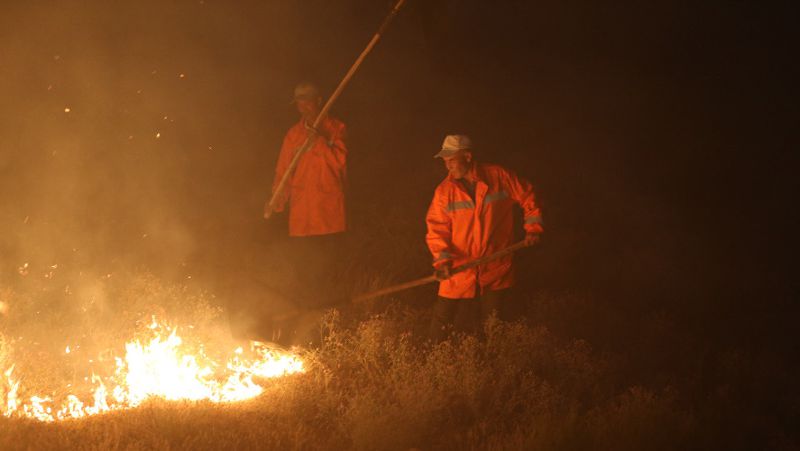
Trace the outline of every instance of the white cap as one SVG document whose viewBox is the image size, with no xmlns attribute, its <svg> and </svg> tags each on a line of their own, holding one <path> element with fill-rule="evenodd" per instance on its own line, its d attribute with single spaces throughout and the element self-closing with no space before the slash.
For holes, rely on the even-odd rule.
<svg viewBox="0 0 800 451">
<path fill-rule="evenodd" d="M 300 82 L 295 88 L 293 97 L 294 101 L 301 100 L 315 100 L 320 97 L 319 91 L 317 87 L 313 83 L 307 82 Z"/>
<path fill-rule="evenodd" d="M 461 150 L 471 150 L 472 146 L 471 139 L 466 135 L 447 135 L 443 141 L 441 151 L 436 154 L 433 158 L 442 158 L 451 156 Z"/>
</svg>

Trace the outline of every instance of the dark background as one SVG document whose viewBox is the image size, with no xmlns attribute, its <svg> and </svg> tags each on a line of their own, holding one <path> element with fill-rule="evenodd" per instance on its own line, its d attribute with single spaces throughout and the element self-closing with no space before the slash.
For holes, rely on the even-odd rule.
<svg viewBox="0 0 800 451">
<path fill-rule="evenodd" d="M 424 243 L 424 213 L 444 170 L 432 157 L 446 133 L 472 134 L 479 159 L 507 165 L 533 182 L 546 220 L 543 245 L 518 258 L 521 296 L 579 294 L 594 306 L 571 317 L 568 334 L 589 338 L 598 348 L 633 349 L 656 317 L 691 337 L 698 358 L 730 348 L 749 348 L 754 355 L 768 354 L 792 375 L 796 365 L 797 184 L 793 130 L 797 125 L 797 50 L 792 46 L 796 14 L 787 4 L 743 1 L 675 2 L 498 2 L 458 0 L 410 0 L 333 109 L 348 125 L 350 134 L 350 241 L 352 270 L 380 285 L 426 275 L 430 261 Z M 6 4 L 0 17 L 0 265 L 0 283 L 15 284 L 25 263 L 36 278 L 56 264 L 66 280 L 68 271 L 112 272 L 125 267 L 145 268 L 165 278 L 188 279 L 217 293 L 228 308 L 246 311 L 259 302 L 281 258 L 274 244 L 283 240 L 282 217 L 268 224 L 261 217 L 283 134 L 298 118 L 289 102 L 295 82 L 315 79 L 329 94 L 370 38 L 392 4 L 382 1 L 206 1 L 48 2 Z M 676 361 L 658 362 L 652 355 L 678 345 L 667 334 L 641 358 L 665 367 L 680 366 Z M 409 294 L 420 306 L 433 297 L 432 286 Z M 798 412 L 787 406 L 787 418 Z"/>
</svg>

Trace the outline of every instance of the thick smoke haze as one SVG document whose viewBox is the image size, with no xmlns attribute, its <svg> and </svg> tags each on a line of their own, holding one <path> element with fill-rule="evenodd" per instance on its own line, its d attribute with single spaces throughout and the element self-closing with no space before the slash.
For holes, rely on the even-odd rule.
<svg viewBox="0 0 800 451">
<path fill-rule="evenodd" d="M 54 399 L 89 383 L 84 374 L 110 375 L 125 343 L 158 317 L 199 335 L 200 350 L 219 351 L 256 339 L 290 346 L 327 332 L 326 341 L 311 350 L 320 370 L 289 384 L 281 405 L 271 395 L 231 417 L 186 406 L 97 419 L 95 426 L 33 429 L 28 422 L 0 417 L 0 443 L 24 444 L 116 443 L 118 447 L 188 447 L 259 443 L 274 432 L 279 447 L 442 448 L 687 449 L 798 449 L 797 319 L 798 186 L 795 131 L 798 123 L 796 14 L 789 2 L 717 1 L 706 2 L 409 0 L 331 110 L 348 126 L 347 233 L 335 258 L 313 249 L 305 256 L 287 236 L 286 213 L 263 219 L 283 136 L 299 120 L 291 96 L 298 81 L 315 81 L 328 96 L 378 28 L 394 2 L 383 0 L 171 0 L 107 1 L 4 1 L 0 10 L 0 371 L 0 406 L 16 402 L 16 379 L 31 393 L 56 393 Z M 425 243 L 425 215 L 435 188 L 447 173 L 435 155 L 445 134 L 469 133 L 477 160 L 501 164 L 532 182 L 545 225 L 541 243 L 515 254 L 516 282 L 508 301 L 526 320 L 515 323 L 488 321 L 482 337 L 452 338 L 438 346 L 426 341 L 434 284 L 365 302 L 351 301 L 354 295 L 431 275 L 431 257 Z M 309 284 L 302 271 L 331 278 Z M 312 299 L 313 288 L 331 299 Z"/>
<path fill-rule="evenodd" d="M 590 293 L 624 315 L 669 313 L 700 329 L 723 308 L 732 322 L 713 327 L 721 336 L 756 309 L 765 329 L 797 285 L 786 282 L 787 259 L 797 238 L 784 237 L 798 218 L 785 201 L 797 182 L 790 172 L 787 128 L 797 70 L 790 62 L 788 15 L 748 2 L 721 2 L 691 7 L 662 2 L 611 6 L 587 3 L 438 1 L 408 3 L 333 110 L 348 124 L 350 136 L 349 203 L 353 272 L 392 281 L 425 275 L 430 260 L 423 242 L 425 209 L 444 171 L 432 157 L 445 133 L 470 132 L 478 143 L 477 158 L 506 165 L 533 181 L 547 221 L 547 238 L 535 253 L 520 257 L 523 291 L 576 290 Z M 51 270 L 101 273 L 136 267 L 203 285 L 244 309 L 262 303 L 272 279 L 280 278 L 282 217 L 267 224 L 261 217 L 283 134 L 297 119 L 289 98 L 295 82 L 315 79 L 329 94 L 390 9 L 388 2 L 356 1 L 310 1 L 39 2 L 6 4 L 0 22 L 0 167 L 2 280 L 12 283 L 24 272 L 40 277 Z M 418 290 L 420 300 L 433 294 Z"/>
</svg>

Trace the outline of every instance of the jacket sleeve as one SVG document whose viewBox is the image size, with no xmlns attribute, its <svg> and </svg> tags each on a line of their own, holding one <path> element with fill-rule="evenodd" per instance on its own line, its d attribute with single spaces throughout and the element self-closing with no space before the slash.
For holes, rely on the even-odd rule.
<svg viewBox="0 0 800 451">
<path fill-rule="evenodd" d="M 289 134 L 288 132 L 283 141 L 281 149 L 276 167 L 274 181 L 273 179 L 272 193 L 274 194 L 284 174 L 288 168 L 294 155 L 295 150 L 289 138 Z M 286 184 L 280 197 L 276 201 L 274 209 L 277 212 L 283 211 L 288 200 L 291 182 L 291 176 Z"/>
<path fill-rule="evenodd" d="M 427 231 L 426 238 L 426 242 L 433 257 L 433 265 L 436 269 L 453 260 L 453 255 L 451 251 L 452 231 L 452 221 L 445 208 L 444 198 L 437 190 L 431 203 L 426 216 Z"/>
<path fill-rule="evenodd" d="M 510 195 L 521 207 L 523 211 L 523 227 L 527 233 L 543 233 L 543 223 L 540 210 L 536 204 L 534 192 L 531 183 L 526 180 L 519 177 L 512 171 L 507 171 L 507 182 L 509 187 Z"/>
</svg>

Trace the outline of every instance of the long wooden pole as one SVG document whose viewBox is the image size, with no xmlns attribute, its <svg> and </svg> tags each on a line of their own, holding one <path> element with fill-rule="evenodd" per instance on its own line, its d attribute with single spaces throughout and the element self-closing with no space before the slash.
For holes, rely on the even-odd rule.
<svg viewBox="0 0 800 451">
<path fill-rule="evenodd" d="M 357 296 L 353 300 L 357 302 L 379 297 L 423 285 L 436 281 L 437 279 L 436 274 L 385 288 Z M 528 244 L 523 240 L 501 250 L 483 257 L 469 261 L 452 269 L 451 274 L 455 274 L 480 265 L 503 257 L 528 246 Z"/>
<path fill-rule="evenodd" d="M 346 74 L 318 114 L 312 126 L 314 130 L 318 129 L 319 125 L 357 70 L 363 61 L 378 41 L 405 2 L 405 0 L 398 0 L 389 14 L 384 20 L 378 30 L 372 38 Z M 287 169 L 282 175 L 279 183 L 272 195 L 265 213 L 265 217 L 269 217 L 274 210 L 275 204 L 280 197 L 301 156 L 310 148 L 313 143 L 312 135 L 309 135 L 306 139 L 302 146 L 297 149 Z"/>
</svg>

